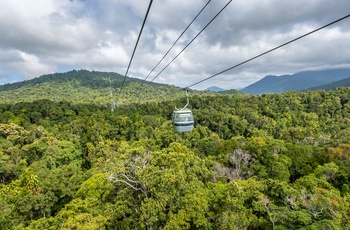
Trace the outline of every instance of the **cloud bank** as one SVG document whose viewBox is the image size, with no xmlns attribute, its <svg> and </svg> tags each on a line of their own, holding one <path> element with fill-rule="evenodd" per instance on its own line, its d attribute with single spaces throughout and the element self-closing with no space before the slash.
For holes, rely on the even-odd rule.
<svg viewBox="0 0 350 230">
<path fill-rule="evenodd" d="M 100 71 L 111 71 L 125 74 L 149 2 L 137 0 L 40 0 L 34 1 L 18 0 L 0 1 L 0 26 L 2 30 L 0 38 L 0 84 L 29 79 L 45 74 L 73 69 L 84 69 Z M 291 1 L 269 0 L 249 0 L 245 1 L 232 1 L 209 27 L 154 81 L 184 87 L 228 68 L 350 13 L 350 2 L 346 0 L 311 0 L 307 1 L 297 0 Z M 244 87 L 268 75 L 287 74 L 307 70 L 346 67 L 350 67 L 350 18 L 336 24 L 267 55 L 199 84 L 194 88 L 203 89 L 213 85 L 227 89 Z M 129 72 L 129 76 L 144 79 L 207 1 L 203 0 L 161 0 L 154 1 Z M 195 36 L 229 0 L 212 0 L 203 12 L 161 64 L 155 70 L 148 79 L 152 79 Z"/>
</svg>

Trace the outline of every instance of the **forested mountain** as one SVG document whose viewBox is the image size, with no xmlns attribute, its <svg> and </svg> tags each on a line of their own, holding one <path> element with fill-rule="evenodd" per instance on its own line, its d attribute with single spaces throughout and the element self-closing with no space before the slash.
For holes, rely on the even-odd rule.
<svg viewBox="0 0 350 230">
<path fill-rule="evenodd" d="M 41 76 L 34 79 L 16 83 L 3 85 L 0 86 L 0 99 L 1 103 L 29 102 L 46 99 L 57 102 L 62 101 L 67 101 L 79 104 L 87 104 L 110 105 L 116 98 L 119 93 L 124 77 L 119 74 L 114 73 L 80 70 L 78 71 L 74 70 L 66 73 L 57 73 Z M 162 101 L 185 96 L 184 92 L 178 87 L 163 84 L 153 83 L 134 78 L 127 77 L 122 92 L 118 98 L 117 104 L 140 103 L 154 101 Z M 190 94 L 199 95 L 213 95 L 213 93 L 192 90 Z M 111 92 L 113 96 L 111 99 Z"/>
<path fill-rule="evenodd" d="M 178 134 L 171 125 L 171 115 L 174 107 L 184 99 L 136 104 L 128 104 L 117 109 L 113 113 L 104 106 L 45 100 L 0 104 L 0 229 L 32 230 L 43 229 L 273 229 L 350 229 L 350 140 L 350 89 L 342 88 L 332 91 L 291 92 L 280 94 L 268 94 L 260 96 L 242 94 L 230 95 L 200 96 L 191 94 L 190 103 L 196 122 L 193 132 Z"/>
<path fill-rule="evenodd" d="M 222 94 L 242 94 L 239 90 L 233 89 L 229 89 L 231 90 L 226 90 L 220 91 L 217 93 Z"/>
<path fill-rule="evenodd" d="M 220 92 L 225 90 L 221 88 L 216 86 L 212 86 L 210 87 L 204 90 L 206 90 L 216 92 Z"/>
<path fill-rule="evenodd" d="M 317 90 L 321 89 L 326 90 L 335 90 L 336 88 L 343 87 L 350 87 L 350 77 L 342 80 L 341 80 L 333 82 L 332 83 L 320 86 L 307 89 L 308 90 Z"/>
<path fill-rule="evenodd" d="M 252 94 L 277 93 L 281 93 L 286 91 L 295 90 L 299 91 L 314 87 L 321 86 L 350 77 L 350 69 L 329 69 L 331 70 L 311 71 L 305 71 L 290 75 L 274 76 L 267 76 L 260 80 L 252 84 L 241 90 L 241 92 Z"/>
<path fill-rule="evenodd" d="M 213 87 L 210 87 L 204 90 L 209 91 L 215 92 L 221 94 L 241 94 L 241 92 L 240 91 L 235 89 L 225 90 L 221 88 L 215 86 L 211 86 Z"/>
</svg>

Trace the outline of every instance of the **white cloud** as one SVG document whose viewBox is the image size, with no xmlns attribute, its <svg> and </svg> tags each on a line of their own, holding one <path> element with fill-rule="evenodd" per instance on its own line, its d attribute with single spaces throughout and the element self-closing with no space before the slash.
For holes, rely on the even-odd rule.
<svg viewBox="0 0 350 230">
<path fill-rule="evenodd" d="M 30 79 L 38 76 L 43 73 L 50 73 L 54 72 L 55 68 L 55 67 L 50 64 L 44 63 L 42 63 L 40 59 L 34 55 L 33 55 L 19 51 L 18 50 L 18 55 L 20 58 L 20 60 L 9 63 L 9 67 L 10 66 L 17 70 L 17 72 L 21 74 L 22 75 L 24 80 Z"/>
<path fill-rule="evenodd" d="M 13 78 L 12 73 L 19 73 L 23 80 L 61 69 L 80 68 L 93 70 L 112 71 L 124 74 L 130 59 L 149 2 L 136 0 L 13 0 L 0 2 L 0 28 L 2 28 L 0 39 L 0 70 L 3 82 L 7 75 L 9 83 Z M 185 86 L 217 73 L 349 13 L 350 4 L 349 0 L 313 0 L 307 1 L 249 0 L 247 1 L 233 1 L 222 13 L 155 81 Z M 350 18 L 346 20 L 244 65 L 202 83 L 195 87 L 202 88 L 214 85 L 228 89 L 245 86 L 267 75 L 274 74 L 287 74 L 309 69 L 315 69 L 339 67 L 350 67 Z M 204 5 L 207 0 L 161 0 L 154 1 L 130 70 L 130 76 L 144 79 L 187 25 Z M 229 0 L 211 1 L 206 9 L 165 60 L 159 66 L 149 79 L 154 77 Z"/>
</svg>

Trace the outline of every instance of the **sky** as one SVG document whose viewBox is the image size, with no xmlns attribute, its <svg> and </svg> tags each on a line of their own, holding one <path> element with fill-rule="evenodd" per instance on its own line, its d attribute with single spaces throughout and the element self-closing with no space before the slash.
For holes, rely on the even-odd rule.
<svg viewBox="0 0 350 230">
<path fill-rule="evenodd" d="M 116 72 L 125 76 L 149 3 L 147 0 L 0 0 L 0 84 L 10 83 L 27 80 L 46 74 L 82 69 L 98 71 Z M 233 0 L 211 24 L 156 78 L 154 82 L 186 87 L 222 71 L 342 17 L 350 14 L 350 0 L 244 0 Z M 277 50 L 194 86 L 193 89 L 205 89 L 211 86 L 216 86 L 225 89 L 237 89 L 245 87 L 269 75 L 291 74 L 302 71 L 350 67 L 350 17 L 340 22 Z M 187 26 L 209 0 L 154 0 L 128 73 L 130 77 L 145 79 L 151 71 Z M 146 80 L 152 80 L 207 24 L 230 0 L 211 0 L 207 7 L 181 38 L 174 48 Z"/>
</svg>

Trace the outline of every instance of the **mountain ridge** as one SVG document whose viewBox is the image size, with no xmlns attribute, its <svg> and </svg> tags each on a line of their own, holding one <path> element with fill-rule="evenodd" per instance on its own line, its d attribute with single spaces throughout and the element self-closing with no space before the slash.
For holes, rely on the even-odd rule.
<svg viewBox="0 0 350 230">
<path fill-rule="evenodd" d="M 286 91 L 295 90 L 299 91 L 314 87 L 325 85 L 345 78 L 350 77 L 350 68 L 342 68 L 340 69 L 332 69 L 312 71 L 304 71 L 289 75 L 282 75 L 278 76 L 270 75 L 266 76 L 262 79 L 242 89 L 241 92 L 251 94 L 277 93 L 281 93 Z"/>
<path fill-rule="evenodd" d="M 316 87 L 309 88 L 306 90 L 304 91 L 315 90 L 335 90 L 336 88 L 343 87 L 350 87 L 350 77 L 337 81 L 333 82 L 329 84 L 324 85 Z"/>
<path fill-rule="evenodd" d="M 215 86 L 212 86 L 207 88 L 204 90 L 208 91 L 219 92 L 224 91 L 226 90 L 219 87 Z"/>
<path fill-rule="evenodd" d="M 43 99 L 47 99 L 56 102 L 63 101 L 67 101 L 75 103 L 89 104 L 108 105 L 116 103 L 118 105 L 124 104 L 141 103 L 169 100 L 186 97 L 182 88 L 171 85 L 164 84 L 145 81 L 137 78 L 126 77 L 124 83 L 124 76 L 117 73 L 109 72 L 104 72 L 84 70 L 73 70 L 63 73 L 55 73 L 43 75 L 33 79 L 0 86 L 0 99 L 1 103 L 30 102 Z M 216 92 L 191 90 L 190 96 L 195 95 L 214 95 Z M 124 86 L 122 92 L 119 90 L 122 85 Z"/>
</svg>

